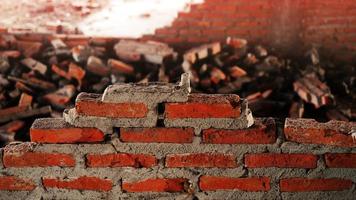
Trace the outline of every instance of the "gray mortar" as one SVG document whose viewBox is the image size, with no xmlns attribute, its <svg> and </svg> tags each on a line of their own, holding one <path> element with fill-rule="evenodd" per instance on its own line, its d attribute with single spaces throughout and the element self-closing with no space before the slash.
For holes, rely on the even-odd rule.
<svg viewBox="0 0 356 200">
<path fill-rule="evenodd" d="M 156 127 L 157 123 L 157 109 L 149 109 L 147 117 L 143 118 L 110 118 L 90 116 L 79 115 L 74 108 L 69 110 L 65 110 L 63 114 L 65 121 L 77 127 L 95 127 L 101 130 L 106 134 L 113 134 L 113 128 L 116 127 L 128 128 L 135 127 L 145 127 L 149 128 L 152 127 Z"/>
<path fill-rule="evenodd" d="M 103 102 L 115 103 L 130 102 L 143 102 L 150 105 L 157 105 L 158 103 L 169 102 L 184 102 L 188 101 L 188 96 L 191 90 L 190 85 L 190 78 L 188 73 L 184 73 L 186 74 L 182 74 L 180 83 L 176 84 L 162 83 L 155 83 L 139 84 L 135 83 L 127 84 L 120 84 L 108 86 L 104 92 L 102 99 Z"/>
<path fill-rule="evenodd" d="M 33 124 L 32 123 L 31 129 L 59 129 L 72 128 L 76 128 L 76 127 L 68 123 L 62 118 L 39 118 L 41 119 L 36 119 Z"/>
<path fill-rule="evenodd" d="M 251 110 L 248 107 L 247 101 L 243 100 L 241 104 L 241 116 L 238 118 L 193 118 L 173 119 L 169 119 L 165 118 L 164 123 L 165 127 L 193 127 L 199 129 L 217 128 L 220 129 L 243 129 L 251 127 L 254 123 L 254 121 Z"/>
</svg>

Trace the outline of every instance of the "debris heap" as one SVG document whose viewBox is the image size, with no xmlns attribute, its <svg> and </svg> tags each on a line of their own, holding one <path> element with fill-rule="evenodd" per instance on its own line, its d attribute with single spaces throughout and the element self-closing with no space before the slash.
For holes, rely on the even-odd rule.
<svg viewBox="0 0 356 200">
<path fill-rule="evenodd" d="M 148 41 L 139 41 L 110 38 L 89 38 L 81 36 L 70 36 L 22 35 L 0 34 L 0 140 L 5 143 L 17 140 L 29 140 L 28 130 L 34 119 L 41 116 L 62 117 L 63 110 L 74 106 L 75 97 L 79 92 L 102 93 L 109 84 L 123 83 L 174 82 L 178 81 L 181 73 L 186 72 L 191 75 L 192 93 L 204 93 L 237 94 L 249 101 L 249 105 L 255 116 L 263 117 L 294 118 L 307 117 L 325 121 L 333 119 L 347 121 L 356 119 L 356 109 L 353 103 L 356 99 L 355 84 L 355 66 L 336 64 L 321 57 L 316 49 L 309 50 L 304 57 L 299 59 L 289 59 L 281 56 L 276 52 L 261 45 L 250 46 L 246 40 L 237 38 L 228 38 L 225 43 L 217 42 L 207 44 L 179 53 L 164 43 Z"/>
</svg>

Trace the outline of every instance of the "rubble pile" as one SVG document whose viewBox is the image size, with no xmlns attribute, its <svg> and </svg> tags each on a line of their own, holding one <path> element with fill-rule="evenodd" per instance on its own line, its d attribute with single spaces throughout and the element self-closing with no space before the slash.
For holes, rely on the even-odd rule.
<svg viewBox="0 0 356 200">
<path fill-rule="evenodd" d="M 200 46 L 179 54 L 167 44 L 149 41 L 120 40 L 115 42 L 97 39 L 92 39 L 86 43 L 78 42 L 70 42 L 56 37 L 44 42 L 22 39 L 9 34 L 2 34 L 0 38 L 0 139 L 4 144 L 16 140 L 28 140 L 28 128 L 35 118 L 42 116 L 61 117 L 62 110 L 73 106 L 76 95 L 80 92 L 102 93 L 107 86 L 115 83 L 132 82 L 144 83 L 153 82 L 177 82 L 183 72 L 190 73 L 193 92 L 226 94 L 231 93 L 238 94 L 249 101 L 249 105 L 255 116 L 269 116 L 282 118 L 289 117 L 295 118 L 308 117 L 325 121 L 333 119 L 347 121 L 356 119 L 355 106 L 351 104 L 356 100 L 355 66 L 343 65 L 341 66 L 327 60 L 321 59 L 316 49 L 307 52 L 304 58 L 293 60 L 279 56 L 276 52 L 271 51 L 261 45 L 253 46 L 243 39 L 229 38 L 223 43 L 217 42 Z"/>
</svg>

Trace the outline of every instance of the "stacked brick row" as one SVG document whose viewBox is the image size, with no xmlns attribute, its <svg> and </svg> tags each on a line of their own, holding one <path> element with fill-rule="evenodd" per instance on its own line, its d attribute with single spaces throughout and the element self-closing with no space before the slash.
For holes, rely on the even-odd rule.
<svg viewBox="0 0 356 200">
<path fill-rule="evenodd" d="M 30 134 L 32 142 L 7 145 L 2 152 L 0 166 L 0 199 L 150 199 L 156 198 L 179 199 L 318 199 L 333 199 L 337 198 L 350 199 L 355 198 L 356 168 L 356 143 L 349 133 L 356 127 L 356 123 L 336 122 L 321 123 L 306 119 L 287 119 L 282 130 L 273 118 L 261 119 L 253 119 L 246 102 L 235 95 L 214 95 L 190 94 L 189 79 L 188 75 L 183 75 L 180 84 L 126 84 L 109 86 L 102 95 L 81 93 L 77 98 L 75 108 L 64 112 L 64 118 L 46 119 L 39 119 L 34 122 Z"/>
</svg>

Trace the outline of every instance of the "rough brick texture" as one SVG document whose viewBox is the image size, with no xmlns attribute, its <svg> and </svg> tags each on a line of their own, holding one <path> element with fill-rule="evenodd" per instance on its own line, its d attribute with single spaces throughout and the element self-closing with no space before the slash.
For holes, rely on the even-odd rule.
<svg viewBox="0 0 356 200">
<path fill-rule="evenodd" d="M 123 182 L 122 187 L 124 191 L 129 192 L 183 192 L 184 190 L 184 185 L 187 180 L 182 178 L 176 178 L 174 179 L 149 179 L 141 181 L 135 182 Z"/>
<path fill-rule="evenodd" d="M 100 142 L 104 140 L 104 133 L 96 128 L 81 128 L 75 127 L 67 123 L 62 119 L 40 119 L 35 121 L 30 130 L 31 141 L 41 143 L 83 143 Z"/>
<path fill-rule="evenodd" d="M 189 98 L 188 102 L 180 103 L 169 103 L 165 104 L 165 114 L 166 118 L 170 119 L 183 118 L 238 118 L 241 113 L 240 97 L 236 95 L 210 95 L 207 99 L 208 95 L 200 94 L 191 94 Z"/>
<path fill-rule="evenodd" d="M 249 154 L 245 155 L 245 166 L 249 168 L 260 168 L 269 167 L 290 168 L 316 168 L 317 164 L 317 156 L 309 154 L 281 154 L 265 153 L 263 154 Z"/>
<path fill-rule="evenodd" d="M 120 131 L 120 138 L 123 142 L 140 143 L 190 143 L 193 141 L 194 131 L 192 128 L 185 128 L 187 129 L 179 128 L 121 128 Z"/>
<path fill-rule="evenodd" d="M 53 178 L 43 178 L 43 184 L 45 188 L 49 189 L 50 188 L 65 189 L 86 190 L 105 191 L 109 191 L 113 188 L 112 187 L 113 184 L 111 180 L 96 178 L 98 177 L 78 177 L 80 178 L 66 180 L 62 180 Z"/>
<path fill-rule="evenodd" d="M 115 118 L 142 118 L 147 115 L 148 109 L 146 105 L 142 103 L 134 103 L 130 102 L 124 103 L 107 103 L 101 101 L 101 95 L 82 93 L 77 97 L 77 99 L 75 107 L 77 112 L 82 115 L 102 117 Z"/>
<path fill-rule="evenodd" d="M 35 189 L 36 185 L 31 181 L 27 179 L 24 179 L 12 176 L 0 176 L 0 190 L 17 191 L 30 191 L 34 189 Z"/>
<path fill-rule="evenodd" d="M 75 160 L 72 154 L 58 153 L 52 152 L 52 153 L 33 151 L 26 149 L 28 147 L 17 149 L 16 146 L 9 146 L 4 150 L 3 157 L 3 165 L 6 167 L 56 167 L 54 166 L 63 167 L 73 167 L 75 164 Z"/>
<path fill-rule="evenodd" d="M 166 158 L 166 167 L 202 167 L 213 168 L 211 167 L 227 168 L 236 167 L 237 165 L 235 159 L 236 159 L 234 155 L 228 154 L 218 154 L 204 153 L 200 153 L 198 154 L 182 154 L 168 155 Z"/>
<path fill-rule="evenodd" d="M 156 165 L 156 159 L 154 156 L 141 154 L 130 154 L 121 153 L 117 154 L 108 154 L 104 155 L 96 154 L 91 154 L 87 155 L 86 160 L 87 158 L 87 166 L 90 167 L 137 167 L 135 168 L 142 167 L 151 167 L 155 165 Z"/>
<path fill-rule="evenodd" d="M 303 47 L 308 47 L 313 44 L 324 47 L 335 56 L 341 59 L 350 61 L 356 52 L 356 47 L 355 38 L 356 32 L 353 24 L 355 24 L 355 14 L 356 5 L 354 0 L 283 0 L 285 1 L 273 0 L 268 1 L 260 0 L 253 1 L 239 0 L 205 0 L 203 3 L 192 5 L 189 11 L 179 13 L 177 18 L 169 26 L 157 29 L 154 35 L 147 35 L 143 38 L 158 40 L 163 42 L 167 42 L 175 46 L 184 48 L 208 42 L 225 40 L 227 36 L 241 37 L 246 38 L 253 43 L 265 43 L 292 55 L 303 53 Z"/>
<path fill-rule="evenodd" d="M 327 167 L 334 168 L 356 168 L 356 154 L 354 153 L 347 153 L 341 154 L 343 153 L 334 154 L 330 154 L 330 153 L 325 155 L 325 159 Z"/>
<path fill-rule="evenodd" d="M 247 129 L 237 130 L 212 129 L 203 130 L 202 137 L 203 143 L 222 144 L 270 144 L 275 143 L 276 139 L 276 126 L 273 119 L 266 119 L 262 120 L 255 120 L 255 124 L 251 127 Z"/>
<path fill-rule="evenodd" d="M 351 188 L 353 184 L 351 180 L 339 179 L 335 178 L 329 179 L 316 179 L 296 178 L 292 178 L 290 179 L 282 179 L 280 182 L 280 188 L 282 192 L 298 192 L 319 191 L 336 191 L 347 190 Z"/>
<path fill-rule="evenodd" d="M 217 190 L 238 190 L 255 192 L 260 191 L 266 191 L 270 190 L 270 179 L 266 177 L 241 178 L 221 177 L 207 176 L 202 176 L 199 181 L 199 185 L 200 189 L 204 191 Z"/>
<path fill-rule="evenodd" d="M 356 147 L 356 141 L 347 133 L 351 132 L 352 128 L 356 126 L 356 122 L 345 122 L 331 121 L 327 123 L 318 123 L 317 121 L 310 119 L 286 119 L 284 130 L 285 135 L 288 140 L 301 143 L 320 144 L 337 146 L 348 147 Z"/>
</svg>

